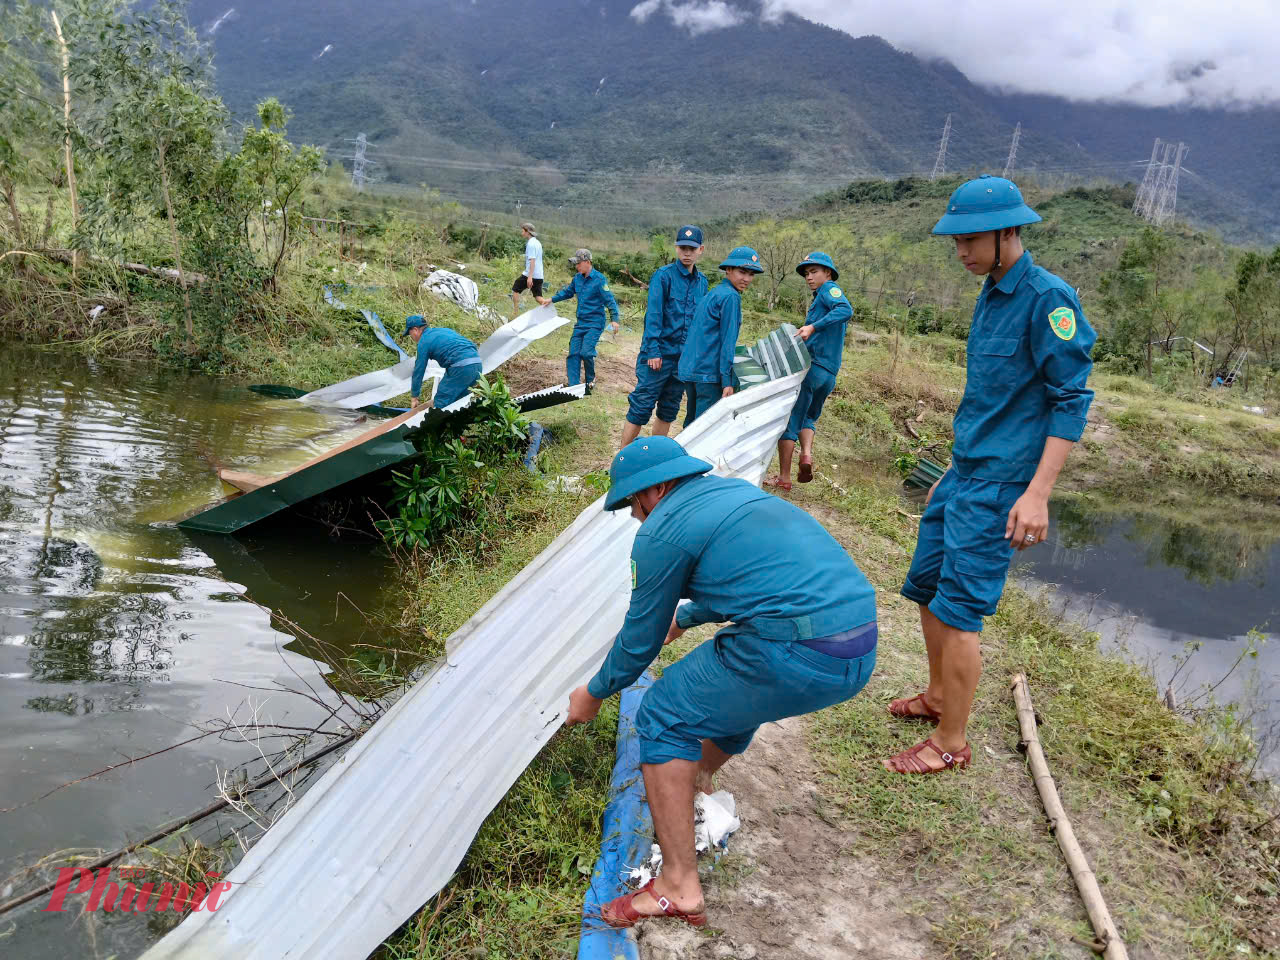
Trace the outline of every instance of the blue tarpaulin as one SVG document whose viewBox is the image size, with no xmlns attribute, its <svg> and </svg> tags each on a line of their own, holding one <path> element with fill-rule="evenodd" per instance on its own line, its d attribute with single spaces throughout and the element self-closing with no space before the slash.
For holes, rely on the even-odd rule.
<svg viewBox="0 0 1280 960">
<path fill-rule="evenodd" d="M 621 693 L 615 764 L 610 784 L 610 799 L 604 811 L 601 853 L 591 876 L 591 882 L 584 900 L 582 927 L 577 960 L 640 960 L 634 929 L 616 930 L 607 926 L 599 916 L 603 905 L 629 891 L 623 880 L 629 868 L 638 865 L 648 858 L 653 840 L 652 820 L 645 796 L 635 718 L 641 699 L 655 679 L 648 671 Z"/>
<path fill-rule="evenodd" d="M 379 341 L 389 349 L 399 354 L 402 359 L 407 359 L 408 356 L 386 329 L 378 315 L 371 310 L 359 309 Z M 325 302 L 336 309 L 348 309 L 347 305 L 336 297 L 335 290 L 342 293 L 352 288 L 342 283 L 333 285 L 324 285 L 323 294 Z"/>
</svg>

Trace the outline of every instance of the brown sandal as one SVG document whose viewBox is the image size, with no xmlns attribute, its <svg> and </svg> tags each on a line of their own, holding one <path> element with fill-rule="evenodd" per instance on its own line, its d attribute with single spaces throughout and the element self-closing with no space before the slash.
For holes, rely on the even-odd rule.
<svg viewBox="0 0 1280 960">
<path fill-rule="evenodd" d="M 799 466 L 797 480 L 801 483 L 807 483 L 812 481 L 813 477 L 813 467 L 812 456 L 807 456 L 802 454 L 799 459 Z"/>
<path fill-rule="evenodd" d="M 936 724 L 941 718 L 941 714 L 930 705 L 924 692 L 912 697 L 894 700 L 888 705 L 888 713 L 895 718 L 928 721 Z M 913 711 L 910 705 L 917 702 L 925 709 L 923 713 Z"/>
<path fill-rule="evenodd" d="M 930 737 L 913 747 L 901 752 L 883 763 L 890 772 L 909 774 L 933 774 L 952 769 L 962 769 L 970 765 L 972 757 L 971 749 L 968 744 L 961 750 L 953 754 L 941 749 Z M 926 748 L 934 750 L 940 757 L 945 765 L 941 768 L 932 768 L 917 756 Z M 907 768 L 903 769 L 894 766 L 895 760 Z"/>
<path fill-rule="evenodd" d="M 642 919 L 656 918 L 660 915 L 642 914 L 635 910 L 633 902 L 636 897 L 645 892 L 649 893 L 667 917 L 681 919 L 698 928 L 708 925 L 705 909 L 693 912 L 687 912 L 679 909 L 665 897 L 658 894 L 654 888 L 655 880 L 651 880 L 646 884 L 637 890 L 614 899 L 601 908 L 601 916 L 605 923 L 615 929 L 629 928 Z"/>
<path fill-rule="evenodd" d="M 778 489 L 787 492 L 791 491 L 793 485 L 791 481 L 782 479 L 779 477 L 774 477 L 764 482 L 764 486 Z"/>
</svg>

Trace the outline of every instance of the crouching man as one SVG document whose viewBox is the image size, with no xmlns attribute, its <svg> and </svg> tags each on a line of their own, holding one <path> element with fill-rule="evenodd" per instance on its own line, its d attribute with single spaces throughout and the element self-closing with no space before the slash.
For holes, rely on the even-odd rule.
<svg viewBox="0 0 1280 960">
<path fill-rule="evenodd" d="M 874 590 L 839 543 L 808 513 L 743 481 L 706 475 L 713 465 L 687 455 L 679 443 L 665 436 L 634 440 L 613 458 L 606 510 L 628 509 L 641 524 L 632 551 L 632 596 L 626 620 L 598 674 L 571 693 L 567 725 L 591 721 L 607 697 L 633 683 L 663 647 L 694 625 L 728 621 L 728 625 L 666 670 L 644 696 L 637 719 L 646 792 L 663 857 L 662 874 L 641 889 L 603 907 L 602 918 L 613 927 L 627 927 L 646 917 L 667 915 L 702 927 L 707 921 L 695 862 L 694 787 L 711 793 L 711 777 L 731 756 L 745 752 L 759 724 L 815 711 L 851 698 L 865 686 L 874 667 L 877 636 Z M 692 601 L 676 609 L 682 596 Z"/>
</svg>

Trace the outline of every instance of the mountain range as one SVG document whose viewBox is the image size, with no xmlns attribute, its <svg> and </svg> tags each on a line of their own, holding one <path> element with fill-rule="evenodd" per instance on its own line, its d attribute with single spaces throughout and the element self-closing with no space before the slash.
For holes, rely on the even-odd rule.
<svg viewBox="0 0 1280 960">
<path fill-rule="evenodd" d="M 325 146 L 333 159 L 350 155 L 357 133 L 367 134 L 371 175 L 402 190 L 427 185 L 478 210 L 558 210 L 633 225 L 774 208 L 856 179 L 932 172 L 947 115 L 951 121 L 945 169 L 954 173 L 1003 171 L 1015 125 L 1022 124 L 1014 174 L 1065 182 L 1093 179 L 1140 180 L 1156 136 L 1190 145 L 1179 180 L 1178 214 L 1220 229 L 1233 240 L 1280 240 L 1280 185 L 1273 168 L 1280 141 L 1280 109 L 1145 108 L 994 91 L 977 86 L 949 63 L 920 59 L 874 36 L 857 37 L 792 16 L 694 34 L 664 16 L 634 17 L 635 0 L 430 0 L 279 0 L 234 8 L 230 0 L 191 0 L 191 18 L 214 47 L 219 90 L 235 117 L 248 119 L 255 101 L 276 95 L 293 111 L 292 138 Z"/>
</svg>

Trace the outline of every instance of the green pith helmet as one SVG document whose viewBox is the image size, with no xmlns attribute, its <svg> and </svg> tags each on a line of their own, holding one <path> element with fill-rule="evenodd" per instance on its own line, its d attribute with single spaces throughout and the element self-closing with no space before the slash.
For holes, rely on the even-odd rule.
<svg viewBox="0 0 1280 960">
<path fill-rule="evenodd" d="M 820 251 L 815 251 L 803 260 L 796 268 L 796 271 L 802 278 L 805 274 L 805 269 L 810 266 L 817 266 L 826 268 L 830 271 L 832 280 L 837 280 L 839 275 L 838 271 L 829 255 Z"/>
<path fill-rule="evenodd" d="M 630 506 L 630 499 L 635 493 L 666 481 L 704 473 L 713 469 L 713 464 L 690 456 L 678 442 L 666 436 L 650 436 L 633 441 L 616 454 L 610 466 L 610 487 L 605 500 L 605 510 L 613 511 Z"/>
<path fill-rule="evenodd" d="M 747 246 L 740 246 L 734 248 L 720 265 L 718 269 L 725 270 L 731 267 L 739 267 L 757 273 L 764 273 L 763 267 L 759 263 L 759 255 L 756 250 Z"/>
<path fill-rule="evenodd" d="M 1009 180 L 988 174 L 963 184 L 952 193 L 947 205 L 947 211 L 931 231 L 935 235 L 959 235 L 974 234 L 1020 226 L 1040 221 L 1041 217 L 1026 204 L 1017 186 Z"/>
</svg>

